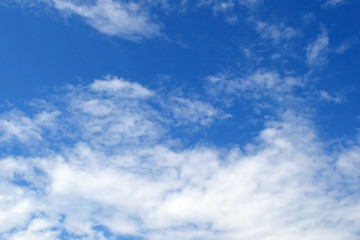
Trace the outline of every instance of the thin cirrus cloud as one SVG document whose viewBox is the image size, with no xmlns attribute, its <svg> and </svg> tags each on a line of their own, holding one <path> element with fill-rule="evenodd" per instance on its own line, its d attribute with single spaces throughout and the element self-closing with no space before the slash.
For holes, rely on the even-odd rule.
<svg viewBox="0 0 360 240">
<path fill-rule="evenodd" d="M 132 83 L 118 77 L 105 77 L 85 86 L 71 86 L 66 94 L 55 98 L 61 101 L 54 110 L 51 103 L 46 111 L 58 113 L 47 120 L 61 124 L 47 124 L 73 140 L 64 145 L 63 138 L 59 147 L 31 156 L 8 156 L 0 159 L 1 174 L 0 183 L 2 190 L 0 201 L 1 219 L 3 223 L 0 227 L 2 239 L 111 239 L 123 236 L 153 240 L 168 239 L 290 239 L 329 239 L 333 240 L 356 239 L 360 223 L 360 219 L 357 213 L 360 209 L 359 196 L 355 190 L 359 184 L 358 171 L 353 167 L 358 165 L 359 143 L 354 143 L 335 153 L 326 151 L 326 145 L 318 138 L 313 122 L 289 109 L 280 114 L 278 120 L 268 120 L 256 138 L 243 147 L 218 148 L 204 144 L 187 147 L 180 147 L 168 132 L 175 125 L 180 114 L 168 115 L 151 106 L 152 95 L 143 96 L 144 92 L 155 92 L 137 83 Z M 20 126 L 29 129 L 27 141 L 34 137 L 31 130 L 35 128 L 41 137 L 39 141 L 56 141 L 56 131 L 45 135 L 44 126 L 34 117 L 17 111 L 1 116 L 14 125 L 19 125 L 25 116 L 29 124 Z M 174 96 L 173 100 L 183 108 L 193 104 L 215 109 L 208 103 Z M 280 78 L 276 73 L 256 73 L 248 78 L 259 85 L 268 78 Z M 201 118 L 195 119 L 191 118 L 183 124 L 203 124 Z M 265 84 L 264 88 L 277 86 L 276 80 L 271 86 Z M 110 94 L 103 92 L 115 86 Z M 205 121 L 213 115 L 206 112 Z"/>
<path fill-rule="evenodd" d="M 327 31 L 324 29 L 322 29 L 321 32 L 314 41 L 307 46 L 306 51 L 306 61 L 308 65 L 313 66 L 320 66 L 327 62 L 327 56 L 329 49 L 329 39 Z"/>
<path fill-rule="evenodd" d="M 354 38 L 350 38 L 344 41 L 335 49 L 335 53 L 339 54 L 343 54 L 351 48 L 358 42 L 357 38 L 353 37 Z"/>
<path fill-rule="evenodd" d="M 333 7 L 337 7 L 337 6 L 345 4 L 348 1 L 344 0 L 327 0 L 322 6 L 326 8 Z"/>
</svg>

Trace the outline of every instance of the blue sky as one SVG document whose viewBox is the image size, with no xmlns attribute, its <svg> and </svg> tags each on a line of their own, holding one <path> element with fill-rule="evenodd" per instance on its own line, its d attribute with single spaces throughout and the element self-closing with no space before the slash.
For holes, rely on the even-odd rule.
<svg viewBox="0 0 360 240">
<path fill-rule="evenodd" d="M 261 0 L 147 0 L 141 1 L 109 0 L 0 0 L 0 198 L 0 239 L 35 239 L 194 240 L 202 239 L 217 240 L 289 240 L 358 240 L 360 232 L 360 139 L 359 133 L 360 117 L 360 67 L 359 2 L 354 0 L 277 1 Z"/>
</svg>

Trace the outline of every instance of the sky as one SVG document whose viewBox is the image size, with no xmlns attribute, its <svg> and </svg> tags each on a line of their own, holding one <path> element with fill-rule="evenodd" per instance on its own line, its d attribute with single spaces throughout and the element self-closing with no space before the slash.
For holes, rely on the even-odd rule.
<svg viewBox="0 0 360 240">
<path fill-rule="evenodd" d="M 360 236 L 360 44 L 360 2 L 355 0 L 320 0 L 288 1 L 248 0 L 0 0 L 0 238 L 6 240 L 108 240 L 358 240 Z"/>
</svg>

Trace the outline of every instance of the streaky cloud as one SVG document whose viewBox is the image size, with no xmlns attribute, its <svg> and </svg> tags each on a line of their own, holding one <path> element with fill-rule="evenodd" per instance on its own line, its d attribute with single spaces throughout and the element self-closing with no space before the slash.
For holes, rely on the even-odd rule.
<svg viewBox="0 0 360 240">
<path fill-rule="evenodd" d="M 322 7 L 327 8 L 336 7 L 341 5 L 346 4 L 347 1 L 345 0 L 327 0 L 322 6 Z"/>
<path fill-rule="evenodd" d="M 324 29 L 322 29 L 321 33 L 317 36 L 316 40 L 309 44 L 306 49 L 306 61 L 308 65 L 313 66 L 320 66 L 326 63 L 327 61 L 327 54 L 329 50 L 329 39 L 327 31 Z"/>
</svg>

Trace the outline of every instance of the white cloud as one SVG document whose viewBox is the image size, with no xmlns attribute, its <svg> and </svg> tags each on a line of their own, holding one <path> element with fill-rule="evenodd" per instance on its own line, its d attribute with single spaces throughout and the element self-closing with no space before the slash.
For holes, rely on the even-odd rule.
<svg viewBox="0 0 360 240">
<path fill-rule="evenodd" d="M 102 144 L 112 146 L 120 144 L 135 144 L 147 141 L 156 141 L 167 131 L 164 126 L 171 124 L 186 125 L 198 125 L 207 126 L 217 119 L 222 119 L 230 117 L 207 102 L 174 96 L 163 96 L 161 92 L 156 96 L 155 91 L 150 90 L 135 82 L 130 82 L 114 76 L 107 76 L 103 79 L 97 79 L 86 87 L 78 87 L 70 86 L 68 93 L 56 101 L 57 108 L 46 106 L 40 100 L 32 104 L 35 109 L 38 104 L 39 108 L 46 109 L 30 117 L 19 111 L 11 111 L 2 115 L 0 119 L 0 140 L 5 144 L 13 140 L 23 143 L 39 143 L 46 138 L 50 138 L 55 141 L 64 138 L 89 141 L 93 144 Z M 164 111 L 170 112 L 171 116 L 163 116 L 150 103 L 160 104 Z"/>
<path fill-rule="evenodd" d="M 1 211 L 0 218 L 1 225 L 0 232 L 3 233 L 9 231 L 14 228 L 26 223 L 26 221 L 30 218 L 32 213 L 36 211 L 36 207 L 33 202 L 29 198 L 31 197 L 31 193 L 24 192 L 20 187 L 8 186 L 4 186 L 5 182 L 2 181 L 1 186 L 0 184 L 2 193 L 0 196 L 0 207 Z"/>
<path fill-rule="evenodd" d="M 325 144 L 320 140 L 312 123 L 300 115 L 287 111 L 276 120 L 268 121 L 256 138 L 243 147 L 218 148 L 204 144 L 183 148 L 164 133 L 173 127 L 173 120 L 154 108 L 142 97 L 122 97 L 114 93 L 102 95 L 103 88 L 98 86 L 121 86 L 109 80 L 98 80 L 86 87 L 71 87 L 68 94 L 57 97 L 62 100 L 61 114 L 55 121 L 61 121 L 65 137 L 72 134 L 73 140 L 60 147 L 36 157 L 9 157 L 0 159 L 0 214 L 0 238 L 5 239 L 54 239 L 63 231 L 79 239 L 106 239 L 105 234 L 96 227 L 101 226 L 114 236 L 131 235 L 151 240 L 170 239 L 194 240 L 199 239 L 256 239 L 333 240 L 356 239 L 360 225 L 358 193 L 355 189 L 360 182 L 355 169 L 359 145 L 355 144 L 336 153 L 329 153 Z M 296 81 L 291 83 L 272 72 L 259 71 L 246 78 L 232 82 L 240 95 L 241 90 L 282 92 L 297 85 Z M 173 99 L 182 107 L 189 108 L 193 106 L 212 109 L 207 103 L 177 97 Z M 205 120 L 209 115 L 208 111 L 193 112 L 200 125 L 205 114 Z M 145 88 L 139 84 L 120 80 L 128 87 Z M 128 96 L 122 87 L 115 87 L 120 95 Z M 211 81 L 224 84 L 224 79 L 213 77 Z M 138 121 L 134 124 L 130 121 L 135 115 Z M 43 136 L 43 142 L 48 141 L 47 136 Z M 115 143 L 108 145 L 105 140 Z M 121 133 L 115 131 L 120 127 Z M 117 140 L 120 133 L 121 141 Z"/>
<path fill-rule="evenodd" d="M 127 81 L 122 78 L 118 78 L 110 76 L 106 76 L 104 80 L 96 80 L 92 83 L 90 87 L 93 91 L 100 92 L 104 92 L 111 93 L 120 97 L 125 98 L 147 98 L 151 96 L 152 95 L 151 91 L 150 91 L 139 84 L 137 83 L 132 83 Z"/>
<path fill-rule="evenodd" d="M 322 90 L 316 93 L 320 94 L 319 95 L 320 99 L 327 101 L 337 103 L 335 104 L 343 103 L 344 101 L 344 97 L 339 94 L 334 96 L 329 94 L 328 92 Z"/>
<path fill-rule="evenodd" d="M 145 100 L 154 94 L 149 90 L 137 83 L 131 83 L 121 78 L 111 77 L 107 76 L 105 80 L 96 80 L 89 85 L 88 90 L 78 92 L 78 89 L 72 89 L 73 91 L 64 102 L 67 113 L 72 115 L 77 120 L 69 119 L 67 120 L 81 137 L 90 141 L 95 144 L 115 145 L 120 143 L 125 144 L 133 144 L 137 143 L 139 139 L 155 140 L 162 132 L 159 122 L 160 120 L 158 114 Z"/>
<path fill-rule="evenodd" d="M 225 12 L 234 7 L 234 4 L 232 0 L 228 0 L 230 1 L 224 1 L 216 2 L 214 3 L 213 10 L 216 12 L 221 11 Z"/>
<path fill-rule="evenodd" d="M 278 103 L 292 103 L 293 98 L 292 91 L 297 88 L 302 87 L 302 79 L 298 77 L 288 76 L 281 76 L 276 72 L 264 70 L 258 70 L 253 73 L 243 77 L 234 77 L 223 74 L 219 74 L 207 77 L 208 82 L 207 91 L 212 96 L 217 97 L 226 102 L 231 101 L 232 97 L 249 100 L 250 103 L 261 103 L 263 106 L 264 99 L 268 99 L 266 102 L 271 105 L 270 99 Z"/>
<path fill-rule="evenodd" d="M 349 150 L 347 148 L 339 157 L 339 159 L 337 163 L 337 166 L 344 175 L 357 179 L 360 175 L 360 158 L 359 160 L 360 148 L 357 146 L 355 146 Z"/>
<path fill-rule="evenodd" d="M 14 240 L 43 240 L 56 239 L 60 232 L 57 230 L 52 229 L 53 225 L 49 224 L 51 223 L 46 219 L 40 218 L 35 218 L 30 222 L 25 230 L 16 232 L 13 234 L 5 235 L 4 237 L 5 239 Z"/>
<path fill-rule="evenodd" d="M 204 7 L 202 6 L 210 7 L 212 10 L 214 15 L 219 15 L 217 14 L 222 13 L 226 19 L 224 20 L 230 24 L 233 24 L 237 22 L 238 18 L 235 13 L 233 15 L 233 11 L 236 7 L 238 2 L 233 0 L 198 0 L 200 1 L 195 1 L 196 3 L 196 7 Z M 188 1 L 182 1 L 182 6 L 184 10 L 188 8 Z M 248 6 L 251 4 L 243 4 Z"/>
<path fill-rule="evenodd" d="M 9 141 L 15 139 L 21 141 L 27 141 L 32 138 L 35 139 L 41 139 L 41 129 L 33 123 L 31 119 L 27 117 L 16 111 L 12 111 L 3 116 L 0 121 L 0 136 L 1 141 Z"/>
<path fill-rule="evenodd" d="M 61 12 L 67 14 L 80 16 L 90 25 L 99 31 L 105 34 L 131 40 L 140 40 L 144 38 L 149 38 L 157 36 L 160 34 L 160 26 L 152 20 L 152 18 L 143 5 L 132 1 L 102 0 L 90 1 L 92 2 L 69 0 L 44 0 L 43 2 L 49 3 L 52 6 Z"/>
<path fill-rule="evenodd" d="M 348 39 L 342 42 L 335 50 L 336 53 L 339 54 L 343 54 L 349 49 L 354 46 L 357 41 L 357 39 L 353 38 L 349 38 L 351 39 Z"/>
<path fill-rule="evenodd" d="M 203 5 L 208 5 L 214 7 L 214 8 L 222 11 L 224 10 L 228 10 L 232 8 L 233 8 L 236 3 L 249 7 L 251 7 L 258 4 L 262 2 L 262 0 L 219 0 L 199 0 L 198 3 L 200 6 Z M 188 2 L 186 1 L 182 1 L 183 3 L 181 4 L 185 4 Z"/>
<path fill-rule="evenodd" d="M 351 45 L 347 43 L 343 43 L 334 51 L 338 54 L 342 54 L 346 51 L 351 47 Z"/>
<path fill-rule="evenodd" d="M 244 6 L 248 8 L 248 9 L 252 9 L 259 5 L 263 1 L 261 0 L 200 0 L 198 1 L 197 2 L 197 6 L 207 6 L 212 8 L 214 14 L 223 13 L 225 14 L 226 18 L 225 18 L 227 22 L 232 23 L 236 22 L 238 19 L 236 15 L 231 12 L 238 6 Z M 182 1 L 182 5 L 185 9 L 187 4 L 188 6 L 188 1 Z"/>
<path fill-rule="evenodd" d="M 322 32 L 318 35 L 316 40 L 308 45 L 306 49 L 306 60 L 308 65 L 314 66 L 318 66 L 324 64 L 327 60 L 326 54 L 328 53 L 329 42 L 329 38 L 327 33 L 326 30 L 322 30 Z"/>
<path fill-rule="evenodd" d="M 54 122 L 55 118 L 59 115 L 58 111 L 47 112 L 45 111 L 39 113 L 35 115 L 31 118 L 19 111 L 15 110 L 0 115 L 0 142 L 6 142 L 14 140 L 21 142 L 27 142 L 30 140 L 42 140 L 42 134 L 45 129 L 54 127 Z"/>
<path fill-rule="evenodd" d="M 237 14 L 232 13 L 232 10 L 239 6 L 254 9 L 262 3 L 262 0 L 198 0 L 193 2 L 185 0 L 178 1 L 158 0 L 135 1 L 121 0 L 92 0 L 88 1 L 84 0 L 38 0 L 34 1 L 20 0 L 3 0 L 5 6 L 16 4 L 28 7 L 49 6 L 55 9 L 66 17 L 73 16 L 79 17 L 92 27 L 102 33 L 110 36 L 114 36 L 133 41 L 139 41 L 146 39 L 157 37 L 163 37 L 168 41 L 175 42 L 161 32 L 164 23 L 161 23 L 156 13 L 158 10 L 175 13 L 187 11 L 188 8 L 198 8 L 202 6 L 206 6 L 211 8 L 215 14 L 222 12 L 225 14 L 225 20 L 231 24 L 237 22 L 238 18 Z"/>
<path fill-rule="evenodd" d="M 275 43 L 280 43 L 278 42 L 289 40 L 293 38 L 297 35 L 297 33 L 292 27 L 288 27 L 283 24 L 275 25 L 271 25 L 265 22 L 258 22 L 256 26 L 256 29 L 263 39 L 268 39 L 274 42 Z"/>
<path fill-rule="evenodd" d="M 207 102 L 203 102 L 198 100 L 192 100 L 185 98 L 172 96 L 170 99 L 170 102 L 165 103 L 170 109 L 174 115 L 174 117 L 180 124 L 189 123 L 187 122 L 199 123 L 202 125 L 207 125 L 211 123 L 214 119 L 218 118 L 222 119 L 226 118 L 230 116 L 217 109 Z"/>
</svg>

